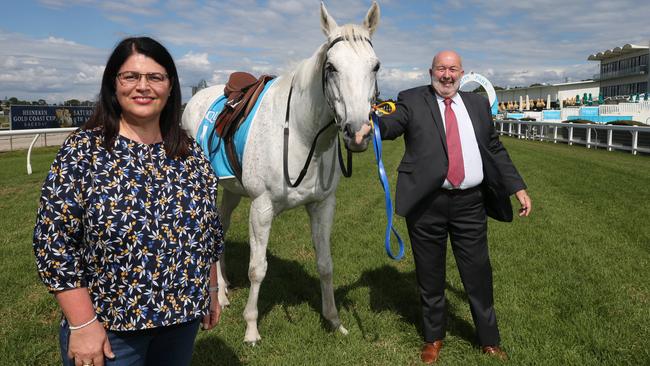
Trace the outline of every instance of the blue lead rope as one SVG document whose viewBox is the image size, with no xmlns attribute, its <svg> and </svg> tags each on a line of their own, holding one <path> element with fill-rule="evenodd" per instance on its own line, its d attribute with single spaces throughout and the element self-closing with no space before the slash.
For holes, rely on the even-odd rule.
<svg viewBox="0 0 650 366">
<path fill-rule="evenodd" d="M 385 196 L 387 223 L 385 233 L 385 249 L 388 256 L 394 260 L 401 260 L 404 254 L 404 244 L 399 234 L 393 225 L 393 211 L 389 185 L 382 159 L 382 141 L 379 127 L 378 126 L 378 117 L 373 111 L 371 114 L 374 127 L 373 142 L 374 149 L 378 170 L 378 175 L 384 191 Z M 392 251 L 391 246 L 391 230 L 399 243 L 399 253 L 396 257 Z"/>
</svg>

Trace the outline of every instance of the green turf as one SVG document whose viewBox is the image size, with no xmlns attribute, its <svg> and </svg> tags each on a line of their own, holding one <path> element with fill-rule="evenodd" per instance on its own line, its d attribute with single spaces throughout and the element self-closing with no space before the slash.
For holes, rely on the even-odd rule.
<svg viewBox="0 0 650 366">
<path fill-rule="evenodd" d="M 503 344 L 513 365 L 650 365 L 650 189 L 650 158 L 619 152 L 594 151 L 582 147 L 502 138 L 516 164 L 526 180 L 533 203 L 532 217 L 507 224 L 490 221 L 489 237 L 495 287 L 495 300 Z M 269 243 L 267 276 L 261 290 L 259 306 L 261 342 L 254 348 L 242 343 L 245 325 L 242 315 L 248 292 L 247 265 L 248 258 L 246 201 L 235 211 L 228 244 L 228 272 L 235 287 L 230 294 L 231 306 L 224 311 L 220 325 L 212 331 L 199 333 L 193 364 L 199 365 L 417 365 L 421 343 L 418 299 L 410 247 L 404 260 L 395 263 L 386 256 L 383 248 L 384 214 L 383 199 L 371 151 L 355 155 L 353 179 L 344 179 L 339 189 L 332 245 L 336 299 L 348 336 L 332 333 L 320 315 L 320 292 L 307 215 L 302 208 L 287 212 L 275 219 Z M 38 281 L 30 244 L 40 187 L 56 149 L 37 149 L 33 155 L 34 175 L 25 175 L 25 152 L 0 153 L 0 365 L 59 365 L 57 327 L 59 313 L 52 297 Z M 475 343 L 471 316 L 450 249 L 447 272 L 449 308 L 448 331 L 440 365 L 500 364 L 481 355 Z M 403 150 L 402 141 L 384 143 L 385 164 L 394 188 L 395 170 Z M 406 238 L 404 221 L 397 219 L 397 227 Z"/>
</svg>

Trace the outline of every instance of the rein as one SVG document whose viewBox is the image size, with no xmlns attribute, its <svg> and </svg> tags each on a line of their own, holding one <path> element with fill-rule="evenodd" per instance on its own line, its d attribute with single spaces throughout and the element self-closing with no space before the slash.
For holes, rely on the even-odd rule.
<svg viewBox="0 0 650 366">
<path fill-rule="evenodd" d="M 335 124 L 334 119 L 329 123 L 320 129 L 316 135 L 311 146 L 308 156 L 300 173 L 295 183 L 291 183 L 291 178 L 289 177 L 288 166 L 289 123 L 290 113 L 290 104 L 293 87 L 293 78 L 289 92 L 285 117 L 284 130 L 283 157 L 283 172 L 286 183 L 293 188 L 298 187 L 304 178 L 306 174 L 315 150 L 317 141 L 320 135 L 331 126 Z M 341 155 L 340 144 L 339 147 L 339 161 L 341 161 Z M 337 144 L 338 142 L 338 133 L 337 135 Z"/>
<path fill-rule="evenodd" d="M 384 191 L 387 222 L 385 233 L 385 249 L 388 256 L 394 260 L 400 260 L 404 254 L 404 243 L 393 224 L 393 211 L 389 185 L 382 159 L 382 142 L 380 131 L 377 126 L 378 120 L 378 115 L 373 111 L 380 111 L 385 114 L 389 114 L 395 111 L 395 104 L 392 102 L 385 102 L 372 106 L 371 119 L 373 134 L 373 144 L 378 170 L 378 174 L 380 182 Z M 391 230 L 397 240 L 399 248 L 398 254 L 394 255 L 391 248 Z M 387 111 L 384 107 L 388 107 Z"/>
<path fill-rule="evenodd" d="M 326 73 L 325 66 L 327 63 L 327 57 L 326 55 L 322 68 L 322 86 L 323 94 L 329 106 L 334 112 L 335 117 L 332 121 L 320 129 L 314 138 L 308 156 L 298 177 L 295 182 L 291 182 L 291 178 L 289 177 L 288 166 L 289 132 L 290 108 L 291 98 L 293 89 L 294 79 L 292 79 L 288 97 L 285 117 L 284 130 L 283 159 L 283 171 L 286 184 L 293 188 L 298 187 L 304 178 L 306 174 L 315 150 L 317 141 L 320 135 L 331 126 L 337 124 L 337 115 L 335 109 L 328 99 L 325 87 L 326 83 Z M 352 156 L 350 151 L 346 147 L 347 153 L 347 169 L 345 166 L 342 155 L 340 139 L 338 132 L 336 141 L 338 152 L 338 162 L 344 177 L 350 177 L 352 174 Z M 333 40 L 328 46 L 326 52 L 339 42 L 347 39 L 341 36 Z M 372 43 L 367 37 L 360 38 L 354 37 L 353 40 L 366 40 L 372 47 Z M 376 94 L 378 90 L 376 81 L 375 86 Z"/>
</svg>

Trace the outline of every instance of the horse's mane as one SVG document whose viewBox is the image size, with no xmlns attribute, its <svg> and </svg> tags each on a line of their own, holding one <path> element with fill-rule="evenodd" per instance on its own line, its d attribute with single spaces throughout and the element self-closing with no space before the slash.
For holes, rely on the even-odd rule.
<svg viewBox="0 0 650 366">
<path fill-rule="evenodd" d="M 361 49 L 359 48 L 371 47 L 371 45 L 365 40 L 370 38 L 368 31 L 364 28 L 359 25 L 355 24 L 346 24 L 340 27 L 341 30 L 339 34 L 337 35 L 330 36 L 330 42 L 334 39 L 338 37 L 342 37 L 351 44 L 354 51 L 357 52 Z"/>
<path fill-rule="evenodd" d="M 354 24 L 346 24 L 339 27 L 339 31 L 330 35 L 328 41 L 322 44 L 316 51 L 312 57 L 314 64 L 317 65 L 318 70 L 322 69 L 329 47 L 329 43 L 341 36 L 346 42 L 350 44 L 354 52 L 359 53 L 359 51 L 365 48 L 372 48 L 371 44 L 365 40 L 370 38 L 368 31 L 360 25 Z M 305 82 L 311 75 L 304 75 L 298 78 Z M 308 60 L 307 58 L 303 63 Z"/>
<path fill-rule="evenodd" d="M 353 50 L 357 53 L 364 48 L 371 48 L 372 46 L 365 40 L 370 38 L 368 31 L 359 25 L 355 24 L 346 24 L 339 27 L 340 31 L 330 35 L 328 41 L 321 46 L 315 53 L 315 60 L 316 64 L 322 67 L 328 48 L 329 43 L 340 36 L 347 41 L 351 46 Z"/>
</svg>

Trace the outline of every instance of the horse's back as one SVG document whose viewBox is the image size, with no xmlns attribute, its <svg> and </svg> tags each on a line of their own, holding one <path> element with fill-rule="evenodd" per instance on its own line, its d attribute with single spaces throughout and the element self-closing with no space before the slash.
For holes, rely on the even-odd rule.
<svg viewBox="0 0 650 366">
<path fill-rule="evenodd" d="M 196 138 L 198 128 L 208 110 L 214 101 L 222 95 L 223 95 L 224 85 L 220 84 L 203 89 L 197 92 L 188 102 L 184 110 L 182 117 L 182 122 L 183 128 L 187 130 L 193 138 Z"/>
</svg>

